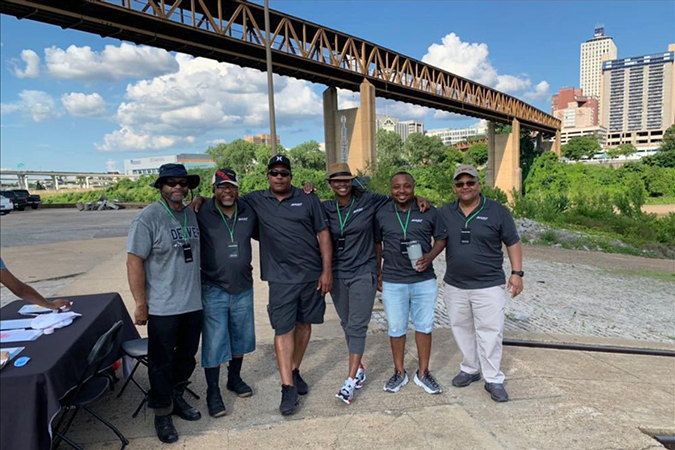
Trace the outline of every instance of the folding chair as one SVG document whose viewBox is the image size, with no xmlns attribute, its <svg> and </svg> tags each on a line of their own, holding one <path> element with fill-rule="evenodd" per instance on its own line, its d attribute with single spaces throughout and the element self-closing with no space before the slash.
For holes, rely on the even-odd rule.
<svg viewBox="0 0 675 450">
<path fill-rule="evenodd" d="M 113 424 L 107 421 L 87 406 L 101 398 L 110 389 L 110 377 L 98 376 L 104 361 L 110 356 L 119 337 L 123 324 L 121 320 L 113 325 L 110 330 L 100 336 L 87 357 L 87 366 L 77 386 L 60 401 L 64 410 L 57 425 L 53 429 L 55 438 L 53 442 L 52 448 L 56 449 L 62 440 L 77 450 L 83 449 L 66 435 L 77 413 L 82 409 L 86 411 L 113 431 L 118 437 L 122 443 L 122 450 L 130 443 Z M 61 427 L 69 411 L 73 412 L 63 428 Z"/>
<path fill-rule="evenodd" d="M 136 360 L 136 363 L 122 387 L 117 397 L 120 398 L 130 381 L 134 383 L 145 396 L 132 415 L 133 418 L 137 417 L 140 411 L 148 400 L 148 391 L 141 386 L 133 377 L 136 371 L 141 364 L 148 368 L 148 338 L 142 338 L 124 342 L 122 345 L 122 350 L 126 356 Z M 201 399 L 198 395 L 190 389 L 186 387 L 186 391 L 196 399 Z"/>
</svg>

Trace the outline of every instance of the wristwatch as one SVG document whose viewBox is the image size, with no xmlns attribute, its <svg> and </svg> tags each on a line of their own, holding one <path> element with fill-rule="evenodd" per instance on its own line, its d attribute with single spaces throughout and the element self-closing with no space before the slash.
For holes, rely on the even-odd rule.
<svg viewBox="0 0 675 450">
<path fill-rule="evenodd" d="M 517 275 L 521 277 L 524 277 L 524 271 L 518 271 L 512 270 L 511 273 L 513 275 Z"/>
</svg>

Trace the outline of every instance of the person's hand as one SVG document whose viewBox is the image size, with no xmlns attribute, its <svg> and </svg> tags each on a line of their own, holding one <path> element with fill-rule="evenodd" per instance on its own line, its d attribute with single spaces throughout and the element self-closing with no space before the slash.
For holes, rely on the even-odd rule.
<svg viewBox="0 0 675 450">
<path fill-rule="evenodd" d="M 429 254 L 424 254 L 423 256 L 416 261 L 416 270 L 419 272 L 423 272 L 427 270 L 429 268 L 433 261 L 430 257 Z"/>
<path fill-rule="evenodd" d="M 48 307 L 54 310 L 60 311 L 62 307 L 66 310 L 70 308 L 72 304 L 73 303 L 69 301 L 64 299 L 57 299 L 49 303 Z"/>
<path fill-rule="evenodd" d="M 315 192 L 316 190 L 312 182 L 305 182 L 303 186 L 304 193 L 307 194 L 311 194 Z"/>
<path fill-rule="evenodd" d="M 378 273 L 377 284 L 377 290 L 380 292 L 382 292 L 383 288 L 383 278 L 381 272 L 379 275 Z"/>
<path fill-rule="evenodd" d="M 204 198 L 200 196 L 196 196 L 188 206 L 191 209 L 196 213 L 198 213 L 201 207 L 204 202 Z"/>
<path fill-rule="evenodd" d="M 431 208 L 431 203 L 425 198 L 420 196 L 416 196 L 415 198 L 419 209 L 423 213 Z"/>
<path fill-rule="evenodd" d="M 143 305 L 137 305 L 134 314 L 134 321 L 135 325 L 143 326 L 147 324 L 148 318 L 148 308 L 147 304 Z"/>
<path fill-rule="evenodd" d="M 511 293 L 511 298 L 515 297 L 521 293 L 523 289 L 523 278 L 518 275 L 511 275 L 508 282 L 506 289 Z"/>
<path fill-rule="evenodd" d="M 318 285 L 316 290 L 321 290 L 322 295 L 326 295 L 332 288 L 333 280 L 332 273 L 330 272 L 323 271 L 320 277 Z"/>
</svg>

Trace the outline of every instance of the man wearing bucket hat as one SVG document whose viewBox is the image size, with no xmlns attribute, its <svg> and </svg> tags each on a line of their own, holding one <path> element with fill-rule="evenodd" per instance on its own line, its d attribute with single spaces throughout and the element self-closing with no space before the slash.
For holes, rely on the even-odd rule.
<svg viewBox="0 0 675 450">
<path fill-rule="evenodd" d="M 214 172 L 212 183 L 214 196 L 203 204 L 198 213 L 198 220 L 201 234 L 202 301 L 204 309 L 204 318 L 202 342 L 202 361 L 207 382 L 207 404 L 210 416 L 223 417 L 226 411 L 219 389 L 220 365 L 229 361 L 227 389 L 234 392 L 240 397 L 247 397 L 253 394 L 251 387 L 243 381 L 240 374 L 244 355 L 255 350 L 255 330 L 254 317 L 251 238 L 257 239 L 258 226 L 256 214 L 251 207 L 239 199 L 239 186 L 237 174 L 227 167 Z"/>
<path fill-rule="evenodd" d="M 166 164 L 160 167 L 158 178 L 151 186 L 159 190 L 160 199 L 142 210 L 133 220 L 129 231 L 127 247 L 127 264 L 129 285 L 136 304 L 134 316 L 136 325 L 148 325 L 148 371 L 150 386 L 148 405 L 155 413 L 155 427 L 158 438 L 165 443 L 178 441 L 178 434 L 173 424 L 172 413 L 189 421 L 201 419 L 200 413 L 186 402 L 183 395 L 196 364 L 195 355 L 198 348 L 202 324 L 202 310 L 200 280 L 200 233 L 196 214 L 182 203 L 190 190 L 199 186 L 199 176 L 188 174 L 184 166 L 180 164 Z"/>
<path fill-rule="evenodd" d="M 391 193 L 394 203 L 378 211 L 376 216 L 384 248 L 381 254 L 384 258 L 381 280 L 382 300 L 386 315 L 395 371 L 384 386 L 385 391 L 397 393 L 409 380 L 404 364 L 405 345 L 409 318 L 413 319 L 419 362 L 418 368 L 413 381 L 430 394 L 442 393 L 442 388 L 429 369 L 435 308 L 438 294 L 438 286 L 433 267 L 433 261 L 445 246 L 446 232 L 435 207 L 422 214 L 414 201 L 415 180 L 408 172 L 399 172 L 391 178 Z"/>
<path fill-rule="evenodd" d="M 449 314 L 452 332 L 463 357 L 458 374 L 451 383 L 457 387 L 464 387 L 481 379 L 481 371 L 485 382 L 485 388 L 495 402 L 508 402 L 508 396 L 503 384 L 506 377 L 500 368 L 502 355 L 502 344 L 506 299 L 505 290 L 510 291 L 513 298 L 523 290 L 522 245 L 513 219 L 509 211 L 499 203 L 485 198 L 481 193 L 478 170 L 472 166 L 464 165 L 457 168 L 453 176 L 457 201 L 444 205 L 440 210 L 440 216 L 447 229 L 446 268 L 444 298 Z M 503 268 L 502 242 L 506 247 L 513 271 L 507 284 Z"/>
</svg>

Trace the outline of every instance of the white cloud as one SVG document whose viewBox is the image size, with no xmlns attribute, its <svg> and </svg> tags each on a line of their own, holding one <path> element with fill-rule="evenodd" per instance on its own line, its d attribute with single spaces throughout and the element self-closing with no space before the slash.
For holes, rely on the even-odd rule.
<svg viewBox="0 0 675 450">
<path fill-rule="evenodd" d="M 40 58 L 38 54 L 34 51 L 29 49 L 24 49 L 20 55 L 21 59 L 25 64 L 25 69 L 21 69 L 16 62 L 12 61 L 10 63 L 14 66 L 12 71 L 14 75 L 18 78 L 36 78 L 39 76 L 40 68 Z"/>
<path fill-rule="evenodd" d="M 61 101 L 66 110 L 73 116 L 88 117 L 100 117 L 106 114 L 106 107 L 104 99 L 97 93 L 90 94 L 78 93 L 73 92 L 69 94 L 62 94 Z"/>
<path fill-rule="evenodd" d="M 522 91 L 529 88 L 531 84 L 530 79 L 524 78 L 520 78 L 516 76 L 510 75 L 499 75 L 497 78 L 497 82 L 495 86 L 494 86 L 497 90 L 505 92 L 515 92 Z"/>
<path fill-rule="evenodd" d="M 268 122 L 268 106 L 266 76 L 263 72 L 177 53 L 175 60 L 178 65 L 178 71 L 127 85 L 125 101 L 119 105 L 115 118 L 121 128 L 103 137 L 103 143 L 96 144 L 100 151 L 157 150 L 193 143 L 197 138 L 215 130 L 253 128 L 266 126 Z M 284 127 L 300 120 L 313 120 L 322 118 L 322 102 L 309 83 L 290 78 L 275 76 L 275 103 L 278 127 Z"/>
<path fill-rule="evenodd" d="M 36 122 L 41 122 L 61 115 L 57 108 L 56 103 L 52 97 L 47 92 L 32 90 L 23 90 L 18 94 L 19 100 L 15 102 L 0 105 L 1 114 L 9 114 L 17 112 L 30 117 Z"/>
<path fill-rule="evenodd" d="M 380 98 L 376 98 L 376 111 L 378 115 L 385 115 L 395 117 L 401 120 L 420 120 L 426 118 L 430 113 L 430 109 L 422 106 Z M 338 110 L 356 108 L 360 106 L 360 94 L 344 89 L 338 89 Z"/>
<path fill-rule="evenodd" d="M 116 166 L 117 162 L 115 160 L 109 159 L 106 163 L 106 171 L 109 172 L 117 172 L 117 170 Z"/>
<path fill-rule="evenodd" d="M 529 101 L 538 101 L 545 100 L 549 95 L 549 83 L 545 81 L 542 81 L 535 86 L 533 91 L 527 92 L 522 96 Z"/>
<path fill-rule="evenodd" d="M 54 46 L 45 49 L 45 60 L 48 72 L 55 78 L 74 80 L 117 80 L 130 77 L 137 78 L 156 76 L 174 72 L 179 68 L 177 62 L 167 51 L 158 48 L 121 43 L 120 46 L 108 45 L 101 52 L 93 51 L 90 46 L 79 47 L 72 45 L 65 50 Z"/>
</svg>

